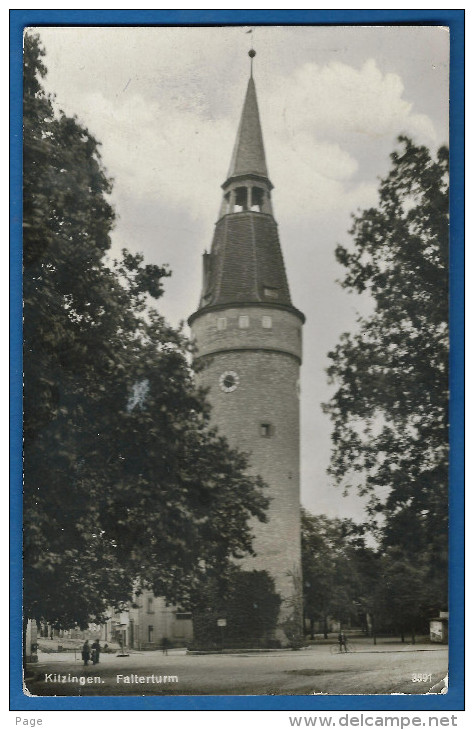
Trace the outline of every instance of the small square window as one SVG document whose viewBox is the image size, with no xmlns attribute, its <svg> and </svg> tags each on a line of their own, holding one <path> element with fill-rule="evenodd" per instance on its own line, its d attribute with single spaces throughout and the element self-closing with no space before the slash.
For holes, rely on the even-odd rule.
<svg viewBox="0 0 474 730">
<path fill-rule="evenodd" d="M 222 330 L 226 329 L 227 324 L 227 320 L 226 317 L 219 317 L 217 320 L 217 328 L 218 330 Z"/>
<path fill-rule="evenodd" d="M 260 424 L 260 433 L 261 437 L 268 438 L 270 438 L 272 434 L 272 429 L 271 424 L 267 423 L 264 423 Z"/>
<path fill-rule="evenodd" d="M 240 316 L 239 317 L 239 328 L 243 329 L 249 327 L 249 316 L 247 315 L 242 315 Z"/>
<path fill-rule="evenodd" d="M 271 329 L 272 327 L 272 318 L 269 316 L 263 316 L 262 319 L 262 327 L 267 329 Z"/>
<path fill-rule="evenodd" d="M 278 289 L 277 289 L 273 287 L 264 287 L 264 295 L 267 297 L 276 299 L 277 297 L 278 299 Z"/>
</svg>

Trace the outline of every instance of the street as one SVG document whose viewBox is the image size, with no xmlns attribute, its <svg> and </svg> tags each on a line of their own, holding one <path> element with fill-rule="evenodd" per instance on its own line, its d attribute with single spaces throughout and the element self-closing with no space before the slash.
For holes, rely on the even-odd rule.
<svg viewBox="0 0 474 730">
<path fill-rule="evenodd" d="M 330 645 L 316 645 L 296 651 L 277 650 L 256 653 L 189 655 L 183 650 L 172 650 L 165 657 L 160 651 L 134 652 L 124 658 L 114 654 L 102 654 L 98 665 L 84 667 L 79 654 L 68 653 L 50 654 L 40 653 L 38 664 L 28 666 L 26 685 L 32 695 L 164 695 L 229 695 L 328 694 L 389 694 L 394 693 L 425 694 L 446 676 L 448 669 L 448 646 L 433 644 L 380 643 L 375 646 L 366 640 L 355 644 L 355 652 L 346 654 L 331 654 Z"/>
</svg>

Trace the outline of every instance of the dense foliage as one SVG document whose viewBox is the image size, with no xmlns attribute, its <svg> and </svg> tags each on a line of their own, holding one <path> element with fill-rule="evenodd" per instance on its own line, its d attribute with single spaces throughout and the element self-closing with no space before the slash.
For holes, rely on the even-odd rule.
<svg viewBox="0 0 474 730">
<path fill-rule="evenodd" d="M 167 268 L 143 263 L 143 257 L 124 252 L 120 262 L 107 262 L 115 216 L 108 198 L 112 188 L 101 161 L 98 141 L 76 120 L 55 109 L 54 101 L 42 88 L 41 79 L 46 74 L 39 37 L 26 33 L 24 59 L 24 615 L 64 627 L 101 619 L 107 607 L 131 598 L 134 588 L 144 585 L 171 601 L 191 603 L 203 577 L 226 574 L 233 559 L 253 551 L 249 517 L 265 520 L 266 499 L 260 479 L 247 476 L 245 459 L 209 428 L 208 409 L 201 393 L 196 391 L 188 364 L 188 344 L 181 332 L 171 328 L 147 302 L 161 297 L 163 278 L 169 275 Z"/>
<path fill-rule="evenodd" d="M 310 632 L 313 636 L 315 623 L 321 623 L 323 633 L 327 638 L 329 618 L 334 619 L 347 625 L 352 619 L 359 621 L 360 596 L 363 591 L 363 578 L 365 565 L 363 561 L 372 551 L 366 549 L 360 528 L 349 519 L 331 519 L 323 515 L 313 515 L 302 509 L 302 558 L 304 609 L 305 617 L 309 622 Z"/>
<path fill-rule="evenodd" d="M 304 611 L 308 630 L 313 639 L 315 632 L 321 633 L 327 638 L 332 620 L 338 622 L 343 628 L 352 627 L 364 630 L 376 640 L 378 634 L 385 633 L 401 636 L 402 640 L 409 634 L 414 642 L 416 633 L 427 634 L 438 596 L 436 586 L 431 584 L 429 577 L 429 566 L 424 559 L 414 561 L 407 557 L 401 548 L 392 547 L 387 549 L 367 546 L 363 527 L 347 519 L 330 519 L 323 515 L 314 515 L 302 510 L 302 544 Z"/>
<path fill-rule="evenodd" d="M 264 646 L 275 645 L 274 634 L 277 623 L 281 601 L 280 596 L 276 593 L 273 578 L 265 571 L 236 571 L 230 573 L 224 585 L 221 579 L 208 581 L 194 607 L 193 614 L 194 644 L 195 648 L 210 648 Z M 219 625 L 224 619 L 225 625 Z"/>
<path fill-rule="evenodd" d="M 382 551 L 396 550 L 400 564 L 412 565 L 424 579 L 429 596 L 425 594 L 425 602 L 441 608 L 447 600 L 448 457 L 448 275 L 449 217 L 448 150 L 442 147 L 433 159 L 428 149 L 401 137 L 400 148 L 392 154 L 392 168 L 380 185 L 378 206 L 355 215 L 352 230 L 353 245 L 349 248 L 337 246 L 337 259 L 346 268 L 342 286 L 352 292 L 370 294 L 373 304 L 371 315 L 359 317 L 357 333 L 342 335 L 339 343 L 329 355 L 332 362 L 327 371 L 336 390 L 326 409 L 333 421 L 333 448 L 330 472 L 345 489 L 356 489 L 368 498 L 368 514 Z"/>
</svg>

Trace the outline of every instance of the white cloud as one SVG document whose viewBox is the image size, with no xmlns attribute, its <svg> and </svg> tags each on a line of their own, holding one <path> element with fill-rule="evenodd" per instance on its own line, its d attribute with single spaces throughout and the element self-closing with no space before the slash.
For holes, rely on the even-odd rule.
<svg viewBox="0 0 474 730">
<path fill-rule="evenodd" d="M 134 201 L 158 203 L 178 212 L 184 206 L 189 214 L 211 230 L 219 205 L 219 184 L 224 180 L 235 137 L 245 81 L 224 83 L 238 71 L 232 63 L 237 49 L 242 64 L 240 42 L 243 29 L 164 29 L 84 28 L 42 29 L 48 51 L 47 62 L 59 101 L 69 114 L 78 113 L 102 144 L 104 162 L 115 181 L 114 199 L 132 210 Z M 386 165 L 396 136 L 403 131 L 430 145 L 436 138 L 433 124 L 427 115 L 413 113 L 413 104 L 404 98 L 404 83 L 397 73 L 383 73 L 372 57 L 354 65 L 339 61 L 323 64 L 308 62 L 303 58 L 290 69 L 273 61 L 272 75 L 263 69 L 257 83 L 269 168 L 278 201 L 276 218 L 307 217 L 329 212 L 347 215 L 356 207 L 375 202 L 376 176 L 385 169 L 371 169 L 368 163 Z M 273 29 L 274 53 L 288 30 Z M 224 56 L 229 60 L 225 70 L 221 67 Z"/>
<path fill-rule="evenodd" d="M 281 79 L 270 93 L 263 87 L 261 107 L 265 109 L 264 132 L 271 175 L 278 189 L 285 189 L 284 201 L 277 210 L 277 215 L 313 216 L 320 211 L 347 211 L 374 200 L 376 180 L 371 185 L 357 177 L 364 160 L 358 160 L 356 154 L 366 153 L 366 144 L 382 138 L 390 148 L 396 135 L 402 131 L 424 137 L 429 143 L 435 135 L 428 117 L 411 113 L 411 105 L 403 99 L 403 83 L 397 74 L 382 74 L 373 60 L 368 60 L 359 70 L 341 63 L 324 66 L 308 63 L 299 67 L 291 78 Z M 75 98 L 84 119 L 96 136 L 102 140 L 104 161 L 115 179 L 116 198 L 156 201 L 171 207 L 185 206 L 191 215 L 211 225 L 218 208 L 219 184 L 224 178 L 237 126 L 237 118 L 210 116 L 200 94 L 190 95 L 185 105 L 180 93 L 161 93 L 159 99 L 147 97 L 131 86 L 128 92 L 106 96 L 101 90 L 84 92 Z M 353 133 L 363 138 L 363 146 L 353 143 Z"/>
<path fill-rule="evenodd" d="M 329 137 L 338 141 L 350 134 L 358 134 L 368 137 L 394 136 L 405 130 L 410 133 L 423 134 L 431 143 L 436 137 L 433 124 L 427 116 L 412 113 L 413 105 L 403 98 L 404 87 L 401 77 L 394 73 L 382 73 L 374 59 L 367 59 L 359 69 L 336 61 L 324 66 L 306 62 L 296 70 L 291 79 L 281 80 L 274 92 L 280 99 L 272 99 L 272 107 L 282 111 L 272 116 L 273 126 L 282 138 L 296 131 L 304 130 L 319 137 Z"/>
<path fill-rule="evenodd" d="M 274 87 L 274 92 L 265 99 L 265 138 L 269 140 L 268 147 L 271 174 L 278 186 L 291 180 L 289 191 L 285 186 L 284 201 L 277 211 L 286 216 L 297 212 L 299 216 L 311 216 L 330 211 L 348 216 L 350 211 L 376 203 L 377 180 L 375 175 L 370 183 L 358 177 L 358 172 L 366 166 L 367 159 L 375 144 L 386 149 L 386 157 L 381 164 L 386 164 L 396 136 L 404 131 L 427 144 L 432 144 L 436 138 L 434 127 L 427 115 L 412 114 L 412 105 L 403 99 L 404 86 L 400 77 L 393 73 L 382 74 L 374 59 L 368 59 L 359 69 L 337 62 L 322 66 L 312 63 L 306 63 L 297 68 L 290 78 L 281 79 Z"/>
<path fill-rule="evenodd" d="M 187 108 L 184 112 L 171 100 L 151 101 L 138 94 L 132 94 L 119 99 L 106 98 L 99 92 L 83 94 L 80 107 L 86 111 L 80 117 L 103 144 L 101 151 L 105 165 L 115 181 L 115 198 L 135 198 L 142 203 L 155 201 L 168 206 L 185 206 L 191 215 L 198 217 L 205 213 L 215 217 L 219 203 L 219 181 L 223 180 L 228 161 L 221 153 L 221 146 L 228 150 L 232 144 L 233 132 L 230 121 L 223 119 L 209 121 L 204 118 L 200 109 Z M 211 212 L 213 198 L 215 210 Z"/>
</svg>

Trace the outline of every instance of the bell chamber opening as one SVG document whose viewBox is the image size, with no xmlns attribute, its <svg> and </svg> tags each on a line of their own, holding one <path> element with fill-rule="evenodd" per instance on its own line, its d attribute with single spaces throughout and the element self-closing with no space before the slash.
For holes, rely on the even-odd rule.
<svg viewBox="0 0 474 730">
<path fill-rule="evenodd" d="M 227 214 L 243 212 L 253 212 L 264 213 L 272 215 L 271 201 L 270 192 L 263 187 L 250 184 L 248 185 L 241 185 L 234 187 L 225 193 L 223 203 L 221 210 L 221 216 Z"/>
</svg>

